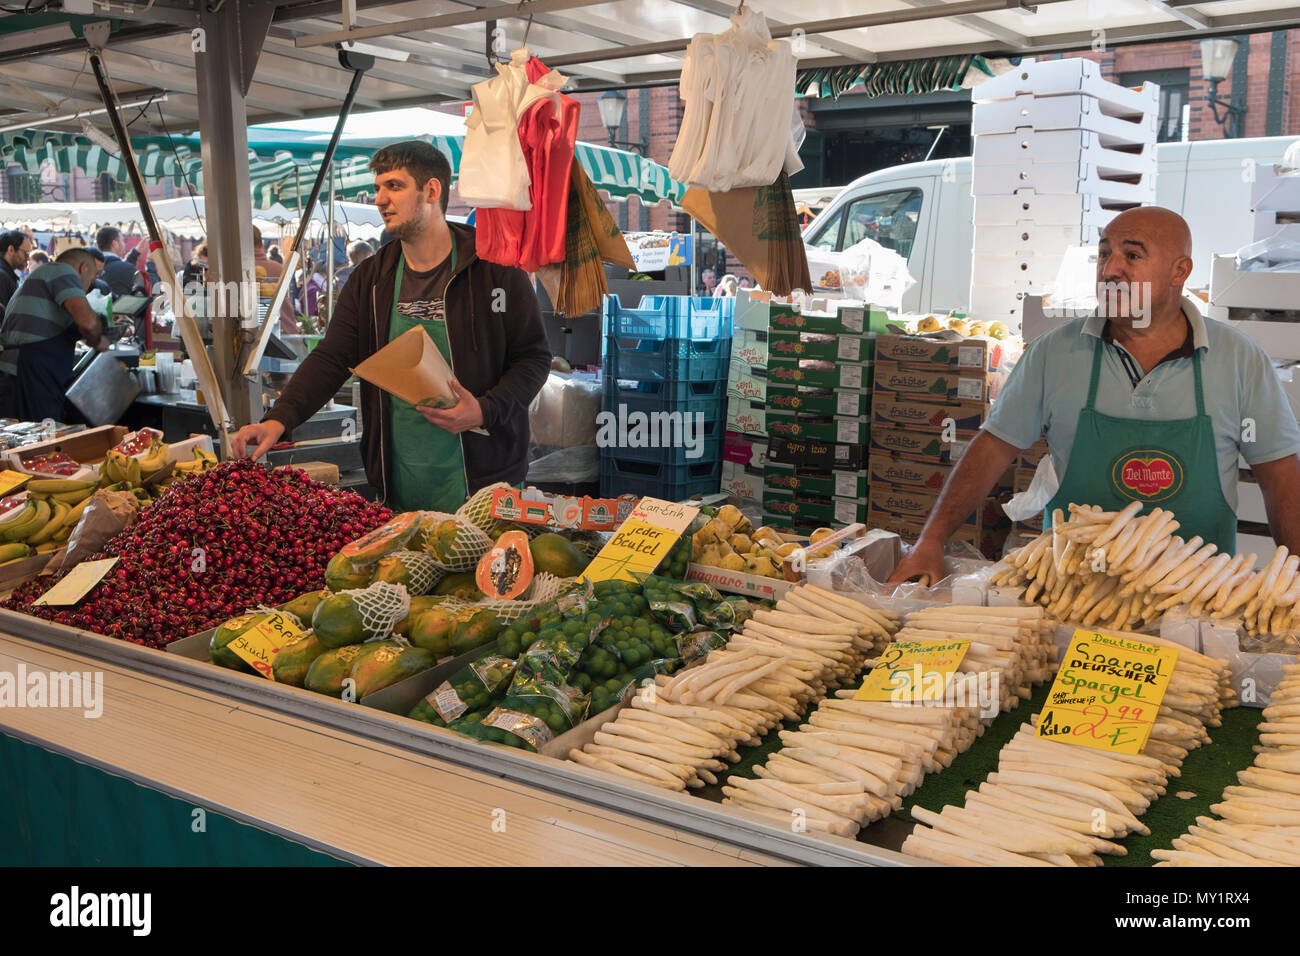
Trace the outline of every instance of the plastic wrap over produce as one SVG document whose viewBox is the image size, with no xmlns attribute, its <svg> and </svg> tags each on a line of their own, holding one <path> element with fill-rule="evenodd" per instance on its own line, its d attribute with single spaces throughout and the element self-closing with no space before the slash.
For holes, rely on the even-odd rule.
<svg viewBox="0 0 1300 956">
<path fill-rule="evenodd" d="M 806 246 L 807 260 L 815 291 L 819 294 L 830 294 L 874 304 L 895 311 L 901 308 L 903 296 L 916 280 L 908 273 L 906 257 L 872 239 L 865 239 L 839 252 Z"/>
<path fill-rule="evenodd" d="M 552 372 L 530 406 L 530 423 L 531 441 L 539 446 L 551 446 L 546 450 L 587 445 L 595 446 L 597 417 L 602 407 L 602 388 L 597 381 L 571 374 Z"/>
<path fill-rule="evenodd" d="M 806 582 L 813 586 L 850 594 L 862 592 L 882 601 L 918 600 L 924 603 L 961 603 L 982 605 L 994 563 L 985 559 L 969 542 L 951 541 L 945 545 L 945 577 L 929 587 L 916 582 L 897 584 L 885 583 L 909 549 L 893 532 L 871 531 L 829 557 L 809 562 Z"/>
</svg>

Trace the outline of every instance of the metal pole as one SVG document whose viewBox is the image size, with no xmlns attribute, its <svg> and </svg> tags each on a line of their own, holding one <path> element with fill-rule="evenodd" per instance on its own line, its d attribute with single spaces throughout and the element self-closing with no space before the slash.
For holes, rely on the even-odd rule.
<svg viewBox="0 0 1300 956">
<path fill-rule="evenodd" d="M 330 176 L 328 219 L 328 228 L 329 236 L 327 244 L 326 261 L 327 265 L 326 290 L 327 313 L 332 313 L 335 284 L 334 266 L 335 230 L 335 171 L 331 165 Z M 318 316 L 320 311 L 318 303 Z"/>
<path fill-rule="evenodd" d="M 296 264 L 295 257 L 301 258 L 301 245 L 306 233 L 308 218 L 320 194 L 334 157 L 337 145 L 360 86 L 365 72 L 374 65 L 374 58 L 354 51 L 340 50 L 338 54 L 340 65 L 353 71 L 353 77 L 340 110 L 338 120 L 327 147 L 308 199 L 302 206 L 306 212 L 300 219 L 292 253 L 285 259 L 285 266 L 265 318 L 251 349 L 244 367 L 244 375 L 253 375 L 259 365 L 288 289 L 288 280 Z M 298 199 L 301 205 L 301 189 L 299 180 Z"/>
<path fill-rule="evenodd" d="M 116 97 L 109 83 L 101 55 L 103 42 L 107 39 L 109 24 L 88 24 L 85 33 L 90 49 L 89 60 L 130 180 L 140 206 L 142 217 L 150 237 L 149 258 L 153 261 L 175 311 L 185 346 L 195 365 L 196 375 L 205 390 L 209 415 L 224 442 L 229 427 L 221 391 L 207 351 L 184 296 L 171 262 L 166 253 L 161 228 L 145 190 L 145 186 L 131 148 L 129 136 L 118 110 Z"/>
</svg>

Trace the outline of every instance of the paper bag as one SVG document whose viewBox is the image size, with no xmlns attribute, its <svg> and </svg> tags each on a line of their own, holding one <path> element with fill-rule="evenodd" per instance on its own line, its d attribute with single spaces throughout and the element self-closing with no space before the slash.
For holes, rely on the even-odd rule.
<svg viewBox="0 0 1300 956">
<path fill-rule="evenodd" d="M 65 549 L 53 554 L 43 573 L 52 574 L 66 571 L 100 551 L 108 542 L 134 523 L 138 515 L 140 503 L 131 492 L 117 492 L 100 489 L 95 492 L 70 536 Z"/>
<path fill-rule="evenodd" d="M 352 369 L 354 374 L 387 392 L 412 404 L 435 408 L 450 408 L 457 404 L 458 400 L 450 384 L 453 377 L 452 371 L 435 344 L 422 326 L 417 326 L 397 338 Z"/>
</svg>

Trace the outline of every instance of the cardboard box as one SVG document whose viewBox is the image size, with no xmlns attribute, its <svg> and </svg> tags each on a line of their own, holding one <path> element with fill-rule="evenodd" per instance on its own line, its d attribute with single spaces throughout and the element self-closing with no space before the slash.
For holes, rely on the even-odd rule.
<svg viewBox="0 0 1300 956">
<path fill-rule="evenodd" d="M 1104 165 L 1111 157 L 1107 154 L 1089 153 L 1069 162 L 1027 162 L 1021 166 L 973 165 L 971 189 L 974 196 L 1002 195 L 1023 187 L 1033 188 L 1040 193 L 1092 193 L 1109 203 L 1143 204 L 1155 202 L 1155 168 L 1144 174 L 1115 171 Z"/>
<path fill-rule="evenodd" d="M 846 444 L 807 439 L 789 439 L 781 437 L 773 437 L 769 445 L 768 460 L 775 463 L 805 466 L 827 470 L 859 470 L 864 469 L 866 446 L 861 444 Z"/>
<path fill-rule="evenodd" d="M 768 334 L 768 350 L 771 358 L 790 359 L 816 359 L 837 362 L 855 362 L 870 361 L 874 353 L 874 339 L 863 335 L 843 335 L 773 331 Z"/>
<path fill-rule="evenodd" d="M 1127 141 L 1078 127 L 1054 129 L 1017 128 L 1010 132 L 976 135 L 973 149 L 972 170 L 1010 166 L 1019 168 L 1063 165 L 1094 166 L 1106 174 L 1155 175 L 1155 135 L 1145 135 L 1151 130 L 1138 126 L 1133 130 L 1139 134 Z"/>
<path fill-rule="evenodd" d="M 1296 308 L 1300 298 L 1300 274 L 1293 272 L 1261 272 L 1237 271 L 1235 254 L 1214 256 L 1210 286 L 1210 301 L 1216 306 L 1260 310 L 1288 310 Z M 1233 327 L 1247 334 L 1274 359 L 1300 359 L 1300 335 L 1296 334 L 1295 323 L 1262 321 L 1232 321 Z"/>
<path fill-rule="evenodd" d="M 990 402 L 995 399 L 998 389 L 999 373 L 973 370 L 916 368 L 893 362 L 879 362 L 874 371 L 874 395 L 897 396 L 935 402 Z"/>
<path fill-rule="evenodd" d="M 863 444 L 868 441 L 870 420 L 867 416 L 852 417 L 812 416 L 789 411 L 767 410 L 765 417 L 768 434 L 774 437 L 807 438 L 850 444 Z"/>
<path fill-rule="evenodd" d="M 1105 80 L 1098 63 L 1080 58 L 1057 60 L 1038 60 L 1021 64 L 978 85 L 972 92 L 972 99 L 978 103 L 1014 98 L 1024 93 L 1040 97 L 1074 93 L 1081 93 L 1098 100 L 1112 113 L 1119 115 L 1149 112 L 1158 109 L 1159 86 L 1147 82 L 1136 90 Z"/>
<path fill-rule="evenodd" d="M 764 488 L 776 491 L 853 499 L 866 499 L 868 492 L 868 472 L 860 470 L 821 470 L 769 462 L 762 470 Z"/>
<path fill-rule="evenodd" d="M 753 468 L 762 469 L 767 459 L 769 442 L 766 437 L 747 436 L 729 431 L 724 434 L 723 451 L 724 462 L 730 462 Z"/>
<path fill-rule="evenodd" d="M 793 304 L 773 302 L 771 293 L 755 290 L 739 294 L 734 305 L 732 324 L 733 330 L 742 329 L 753 331 L 767 332 L 772 321 L 777 317 L 798 314 L 799 308 Z"/>
<path fill-rule="evenodd" d="M 1104 228 L 1122 208 L 1107 208 L 1111 203 L 1104 205 L 1102 197 L 1089 194 L 1053 194 L 1022 186 L 1003 194 L 974 196 L 973 221 L 977 231 L 982 226 L 999 226 L 1029 222 L 1042 226 L 1072 226 Z"/>
<path fill-rule="evenodd" d="M 955 429 L 956 436 L 972 438 L 987 416 L 990 406 L 988 402 L 970 402 L 934 403 L 896 397 L 877 393 L 873 398 L 872 423 L 888 427 L 903 427 L 917 430 L 938 432 Z"/>
<path fill-rule="evenodd" d="M 938 500 L 938 493 L 902 486 L 873 483 L 869 487 L 869 513 L 874 517 L 885 515 L 898 515 L 923 524 L 933 510 Z M 996 498 L 987 498 L 980 507 L 965 518 L 962 525 L 981 528 L 1009 525 L 1009 521 Z M 764 507 L 767 508 L 765 492 Z"/>
<path fill-rule="evenodd" d="M 871 389 L 873 367 L 871 362 L 850 363 L 830 360 L 786 359 L 773 356 L 769 358 L 767 381 L 780 385 L 838 389 Z"/>
<path fill-rule="evenodd" d="M 881 452 L 924 462 L 939 463 L 954 463 L 959 461 L 970 441 L 962 437 L 950 442 L 944 440 L 940 434 L 908 428 L 892 428 L 872 423 L 869 446 L 871 453 Z"/>
<path fill-rule="evenodd" d="M 867 503 L 860 499 L 838 498 L 823 498 L 765 488 L 763 499 L 763 513 L 794 520 L 800 518 L 818 522 L 821 526 L 834 525 L 844 525 L 866 521 Z"/>
<path fill-rule="evenodd" d="M 846 417 L 856 417 L 870 414 L 871 394 L 858 389 L 816 389 L 799 386 L 768 385 L 766 399 L 767 409 L 796 412 L 812 415 L 828 415 Z"/>
<path fill-rule="evenodd" d="M 950 540 L 967 542 L 980 550 L 983 555 L 991 560 L 995 560 L 1000 557 L 1003 546 L 1010 532 L 1010 528 L 999 528 L 983 529 L 970 526 L 958 527 Z M 903 518 L 869 514 L 869 526 L 874 529 L 881 529 L 894 532 L 909 543 L 914 543 L 919 537 L 924 527 L 924 523 Z"/>
<path fill-rule="evenodd" d="M 768 380 L 764 371 L 734 361 L 729 363 L 729 371 L 727 383 L 727 398 L 735 398 L 761 403 L 765 401 Z"/>
<path fill-rule="evenodd" d="M 1048 453 L 1049 449 L 1045 438 L 1041 438 L 1029 448 L 1022 450 L 1017 459 L 1016 468 L 1036 469 L 1041 458 Z"/>
<path fill-rule="evenodd" d="M 876 339 L 876 360 L 915 365 L 986 371 L 997 371 L 1002 365 L 1005 357 L 1010 361 L 1011 353 L 1000 340 L 981 338 L 963 338 L 953 333 L 941 339 L 911 335 L 883 334 Z"/>
<path fill-rule="evenodd" d="M 1026 128 L 1039 131 L 1077 129 L 1103 134 L 1118 141 L 1155 141 L 1157 133 L 1158 109 L 1135 110 L 1117 116 L 1103 109 L 1102 102 L 1093 97 L 1079 93 L 1050 96 L 1021 93 L 1011 99 L 977 102 L 973 108 L 971 133 L 978 136 L 999 133 L 1014 133 Z"/>
<path fill-rule="evenodd" d="M 593 498 L 586 495 L 580 499 L 555 496 L 533 489 L 522 492 L 514 488 L 499 488 L 493 492 L 491 515 L 501 520 L 557 528 L 612 531 L 620 525 L 637 503 L 637 498 Z"/>
<path fill-rule="evenodd" d="M 1053 225 L 1039 224 L 1027 221 L 1008 224 L 975 226 L 972 249 L 978 253 L 990 253 L 1011 254 L 1024 250 L 1042 253 L 1065 249 L 1071 246 L 1090 246 L 1099 244 L 1100 230 L 1097 226 L 1079 224 Z"/>
<path fill-rule="evenodd" d="M 867 472 L 872 485 L 877 487 L 889 485 L 912 488 L 938 494 L 954 467 L 950 464 L 917 461 L 893 455 L 872 453 L 869 457 Z"/>
<path fill-rule="evenodd" d="M 123 426 L 106 425 L 87 429 L 50 440 L 37 442 L 4 451 L 3 458 L 15 470 L 30 474 L 40 474 L 24 466 L 25 461 L 56 452 L 62 452 L 83 465 L 97 465 L 105 460 L 108 451 L 124 439 L 131 430 Z"/>
<path fill-rule="evenodd" d="M 1013 473 L 1013 491 L 1020 492 L 1028 490 L 1036 473 L 1036 469 L 1016 467 Z"/>
<path fill-rule="evenodd" d="M 751 368 L 766 368 L 769 356 L 768 332 L 745 329 L 733 330 L 730 357 L 730 364 Z"/>
<path fill-rule="evenodd" d="M 732 495 L 736 498 L 761 504 L 764 486 L 764 474 L 762 470 L 752 468 L 726 460 L 722 465 L 720 492 Z"/>
<path fill-rule="evenodd" d="M 793 313 L 782 312 L 772 314 L 769 328 L 774 331 L 840 334 L 864 334 L 884 331 L 889 317 L 884 309 L 874 305 L 853 305 L 832 303 L 830 308 L 824 310 L 808 307 Z"/>
<path fill-rule="evenodd" d="M 768 432 L 765 406 L 761 403 L 757 403 L 744 399 L 728 396 L 727 407 L 726 430 L 733 432 L 757 436 L 766 436 Z"/>
<path fill-rule="evenodd" d="M 764 576 L 746 574 L 692 563 L 687 566 L 686 580 L 704 582 L 723 592 L 740 594 L 748 598 L 775 601 L 782 599 L 790 589 L 798 583 Z"/>
</svg>

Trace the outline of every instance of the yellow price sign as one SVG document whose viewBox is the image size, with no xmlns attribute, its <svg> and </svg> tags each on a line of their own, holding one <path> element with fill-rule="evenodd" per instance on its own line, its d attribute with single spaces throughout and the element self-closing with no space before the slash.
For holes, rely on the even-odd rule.
<svg viewBox="0 0 1300 956">
<path fill-rule="evenodd" d="M 1038 720 L 1036 736 L 1084 747 L 1130 755 L 1139 754 L 1146 745 L 1178 657 L 1177 649 L 1090 631 L 1076 629 Z"/>
<path fill-rule="evenodd" d="M 260 622 L 229 642 L 228 649 L 239 656 L 264 677 L 274 680 L 272 668 L 275 658 L 283 647 L 304 632 L 286 616 L 277 612 L 270 615 L 266 621 Z"/>
<path fill-rule="evenodd" d="M 890 644 L 881 655 L 879 662 L 867 675 L 855 696 L 855 700 L 912 703 L 943 700 L 948 681 L 958 668 L 970 646 L 970 640 L 927 642 L 899 640 Z"/>
<path fill-rule="evenodd" d="M 636 575 L 653 572 L 686 530 L 698 513 L 697 508 L 644 497 L 592 561 L 581 577 L 586 581 L 616 580 L 637 581 Z"/>
<path fill-rule="evenodd" d="M 33 476 L 9 469 L 0 470 L 0 497 L 7 495 L 20 488 L 28 482 Z"/>
</svg>

